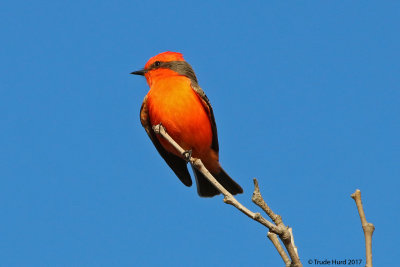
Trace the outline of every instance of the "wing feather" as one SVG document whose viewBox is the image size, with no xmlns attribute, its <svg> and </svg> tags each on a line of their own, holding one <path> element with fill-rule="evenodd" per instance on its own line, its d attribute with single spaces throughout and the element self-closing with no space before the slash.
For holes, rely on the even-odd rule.
<svg viewBox="0 0 400 267">
<path fill-rule="evenodd" d="M 213 137 L 212 138 L 212 143 L 211 148 L 218 153 L 219 151 L 217 128 L 213 111 L 212 107 L 208 98 L 202 89 L 196 83 L 192 82 L 192 85 L 191 83 L 192 88 L 200 98 L 203 105 L 203 106 L 208 114 L 211 124 Z"/>
<path fill-rule="evenodd" d="M 149 117 L 147 106 L 147 96 L 146 96 L 141 107 L 140 112 L 140 117 L 141 123 L 159 153 L 169 166 L 174 172 L 182 182 L 185 186 L 192 186 L 192 181 L 190 175 L 188 171 L 186 161 L 179 157 L 165 150 L 157 138 L 155 133 L 152 128 Z"/>
</svg>

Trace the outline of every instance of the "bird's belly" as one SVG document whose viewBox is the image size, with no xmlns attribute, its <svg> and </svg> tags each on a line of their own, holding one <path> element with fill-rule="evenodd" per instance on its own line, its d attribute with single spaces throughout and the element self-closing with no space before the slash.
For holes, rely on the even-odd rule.
<svg viewBox="0 0 400 267">
<path fill-rule="evenodd" d="M 177 89 L 161 90 L 158 92 L 149 92 L 148 99 L 149 115 L 151 124 L 156 125 L 162 123 L 168 133 L 183 149 L 187 150 L 192 149 L 194 157 L 200 157 L 208 153 L 210 149 L 212 141 L 212 133 L 210 120 L 199 98 L 191 87 L 185 89 L 181 88 Z M 157 137 L 165 149 L 179 156 L 179 154 L 169 143 L 160 136 Z"/>
</svg>

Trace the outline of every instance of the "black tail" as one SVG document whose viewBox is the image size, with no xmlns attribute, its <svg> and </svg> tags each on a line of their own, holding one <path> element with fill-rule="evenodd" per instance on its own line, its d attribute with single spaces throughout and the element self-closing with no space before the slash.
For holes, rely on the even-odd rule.
<svg viewBox="0 0 400 267">
<path fill-rule="evenodd" d="M 204 197 L 212 197 L 219 194 L 221 193 L 216 189 L 212 183 L 208 181 L 206 177 L 199 171 L 196 169 L 192 167 L 193 171 L 194 172 L 197 184 L 197 189 L 199 196 Z M 239 193 L 243 193 L 243 190 L 240 185 L 238 185 L 221 167 L 221 171 L 219 174 L 215 175 L 214 176 L 221 185 L 226 189 L 233 195 L 235 195 Z"/>
</svg>

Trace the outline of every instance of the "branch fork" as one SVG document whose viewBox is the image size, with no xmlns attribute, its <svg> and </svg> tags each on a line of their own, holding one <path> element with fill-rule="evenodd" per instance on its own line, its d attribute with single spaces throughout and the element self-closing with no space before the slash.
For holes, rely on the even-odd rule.
<svg viewBox="0 0 400 267">
<path fill-rule="evenodd" d="M 351 196 L 354 200 L 356 204 L 360 218 L 364 234 L 365 239 L 366 255 L 366 267 L 371 267 L 373 266 L 372 261 L 372 236 L 375 229 L 375 226 L 371 223 L 367 222 L 362 203 L 360 190 L 357 189 Z"/>
<path fill-rule="evenodd" d="M 194 158 L 191 155 L 191 151 L 186 151 L 176 143 L 166 131 L 166 130 L 161 123 L 152 127 L 155 133 L 160 135 L 170 143 L 179 153 L 208 179 L 224 196 L 224 203 L 229 204 L 235 207 L 240 211 L 249 217 L 263 225 L 269 229 L 268 236 L 282 258 L 286 266 L 302 267 L 293 238 L 292 230 L 284 225 L 281 216 L 274 213 L 265 202 L 261 195 L 257 179 L 253 178 L 254 186 L 254 193 L 253 191 L 252 201 L 266 213 L 273 222 L 271 222 L 264 218 L 260 213 L 256 213 L 251 211 L 240 203 L 237 199 L 218 182 L 206 168 L 200 159 Z M 278 237 L 280 238 L 288 253 L 289 258 L 279 241 Z"/>
</svg>

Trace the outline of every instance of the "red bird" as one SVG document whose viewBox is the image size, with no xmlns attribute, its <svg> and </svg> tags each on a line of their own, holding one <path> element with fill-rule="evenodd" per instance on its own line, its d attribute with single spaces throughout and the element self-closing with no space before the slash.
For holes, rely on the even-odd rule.
<svg viewBox="0 0 400 267">
<path fill-rule="evenodd" d="M 148 61 L 143 69 L 130 73 L 145 76 L 150 89 L 143 102 L 140 112 L 140 121 L 157 150 L 185 186 L 192 186 L 192 181 L 184 157 L 161 136 L 155 134 L 152 127 L 161 123 L 165 127 L 168 134 L 186 151 L 192 151 L 192 156 L 201 159 L 205 166 L 218 181 L 223 186 L 232 194 L 242 193 L 243 189 L 224 171 L 219 162 L 218 153 L 219 149 L 216 125 L 212 108 L 208 98 L 198 84 L 196 76 L 192 68 L 184 59 L 182 53 L 170 52 L 164 52 L 153 57 Z M 194 173 L 197 183 L 198 194 L 202 197 L 212 197 L 220 193 L 197 169 L 193 168 Z"/>
</svg>

